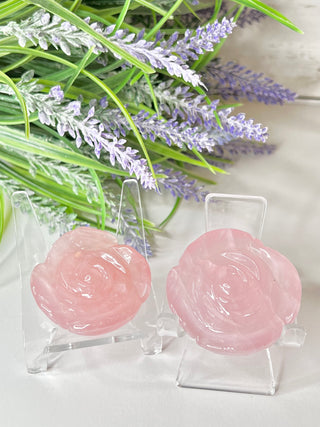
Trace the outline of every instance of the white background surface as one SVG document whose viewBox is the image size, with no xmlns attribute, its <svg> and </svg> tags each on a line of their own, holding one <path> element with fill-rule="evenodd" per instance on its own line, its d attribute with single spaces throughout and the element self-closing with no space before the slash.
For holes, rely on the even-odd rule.
<svg viewBox="0 0 320 427">
<path fill-rule="evenodd" d="M 320 353 L 319 332 L 320 310 L 319 248 L 320 236 L 320 179 L 319 164 L 320 106 L 299 104 L 282 107 L 269 107 L 253 104 L 246 107 L 248 115 L 270 127 L 270 142 L 277 144 L 278 150 L 271 157 L 243 158 L 230 170 L 231 176 L 220 176 L 215 191 L 222 192 L 265 196 L 269 202 L 263 237 L 264 243 L 285 254 L 296 266 L 301 276 L 303 287 L 303 295 L 299 323 L 305 327 L 308 333 L 305 345 L 301 350 L 288 350 L 280 388 L 274 397 L 177 388 L 175 379 L 184 344 L 182 339 L 168 343 L 162 354 L 152 357 L 143 356 L 137 343 L 133 342 L 97 348 L 67 352 L 47 374 L 27 375 L 24 364 L 21 328 L 20 301 L 16 261 L 13 254 L 2 263 L 0 293 L 0 427 L 113 426 L 151 427 L 250 426 L 283 427 L 318 426 L 320 417 Z M 187 244 L 204 231 L 203 205 L 185 202 L 166 229 L 166 234 L 156 238 L 157 255 L 151 262 L 154 283 L 159 300 L 163 299 L 167 272 L 178 260 Z M 149 195 L 149 216 L 163 217 L 172 201 L 171 197 L 155 198 Z M 291 78 L 285 70 L 273 67 L 277 74 L 283 73 L 282 83 Z M 308 90 L 319 82 L 316 78 L 303 85 Z M 306 53 L 314 49 L 313 39 L 309 38 Z M 8 247 L 14 244 L 10 232 L 6 237 Z M 260 69 L 264 69 L 266 62 L 261 61 Z M 295 76 L 304 72 L 296 69 Z"/>
<path fill-rule="evenodd" d="M 303 35 L 291 31 L 270 18 L 266 18 L 258 24 L 235 29 L 233 35 L 228 38 L 222 52 L 223 57 L 227 60 L 232 60 L 256 72 L 262 72 L 267 76 L 290 88 L 301 95 L 320 96 L 320 27 L 319 23 L 320 11 L 320 4 L 318 0 L 267 0 L 266 3 L 279 11 L 294 23 L 297 27 L 303 31 Z"/>
<path fill-rule="evenodd" d="M 174 383 L 183 346 L 183 339 L 171 341 L 162 354 L 152 357 L 143 357 L 137 343 L 133 342 L 97 348 L 67 352 L 47 374 L 28 375 L 24 368 L 18 280 L 8 280 L 0 286 L 0 330 L 1 342 L 0 365 L 0 425 L 4 427 L 83 426 L 285 426 L 319 426 L 320 408 L 320 361 L 319 326 L 320 314 L 319 247 L 320 236 L 319 161 L 319 106 L 293 105 L 282 107 L 270 107 L 251 105 L 247 113 L 271 127 L 270 140 L 278 144 L 278 150 L 272 156 L 256 158 L 242 158 L 230 171 L 232 175 L 221 177 L 216 188 L 219 192 L 259 195 L 266 196 L 269 205 L 263 236 L 264 243 L 287 255 L 298 269 L 303 283 L 303 297 L 299 323 L 305 327 L 308 333 L 305 345 L 301 350 L 288 350 L 280 389 L 274 397 L 177 388 Z M 204 230 L 203 204 L 185 203 L 167 228 L 167 236 L 157 237 L 158 255 L 151 261 L 154 281 L 159 299 L 164 293 L 166 274 L 177 261 L 187 244 Z M 16 271 L 16 261 L 12 256 L 2 268 L 2 278 L 8 277 Z M 171 198 L 156 199 L 153 205 L 155 211 L 164 213 Z"/>
</svg>

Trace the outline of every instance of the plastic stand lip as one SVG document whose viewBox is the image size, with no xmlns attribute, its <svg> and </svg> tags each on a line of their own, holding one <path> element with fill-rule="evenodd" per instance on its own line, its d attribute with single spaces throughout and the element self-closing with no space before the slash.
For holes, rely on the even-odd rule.
<svg viewBox="0 0 320 427">
<path fill-rule="evenodd" d="M 283 360 L 283 346 L 302 347 L 306 335 L 304 329 L 294 323 L 284 327 L 281 338 L 270 347 L 264 350 L 244 356 L 218 354 L 205 349 L 196 344 L 191 338 L 187 337 L 187 343 L 179 367 L 175 384 L 182 387 L 249 393 L 255 394 L 274 395 L 279 386 Z M 206 232 L 214 229 L 229 228 L 240 229 L 249 233 L 260 240 L 266 215 L 267 203 L 265 198 L 258 196 L 248 196 L 229 194 L 212 193 L 206 196 L 205 205 L 205 216 Z"/>
<path fill-rule="evenodd" d="M 22 314 L 22 327 L 24 342 L 26 368 L 29 373 L 45 372 L 48 368 L 53 366 L 56 359 L 65 351 L 87 347 L 91 347 L 132 340 L 139 340 L 143 353 L 147 355 L 157 354 L 162 351 L 162 339 L 157 333 L 156 326 L 158 309 L 153 287 L 147 300 L 143 303 L 135 317 L 128 323 L 115 331 L 99 336 L 82 336 L 74 334 L 61 328 L 44 315 L 35 302 L 30 287 L 30 277 L 32 270 L 36 264 L 43 262 L 50 247 L 52 238 L 44 228 L 40 226 L 32 205 L 26 192 L 17 192 L 12 195 L 11 201 L 14 208 L 14 214 L 16 238 L 17 258 L 19 262 L 21 290 Z M 119 213 L 119 218 L 123 218 L 123 214 L 134 201 L 137 220 L 135 225 L 141 238 L 141 246 L 140 250 L 147 260 L 146 244 L 143 223 L 143 218 L 140 193 L 138 184 L 135 179 L 129 179 L 124 181 L 122 189 Z M 119 219 L 117 227 L 117 235 L 121 232 L 126 234 L 129 225 Z M 22 208 L 27 213 L 22 213 L 18 207 Z"/>
</svg>

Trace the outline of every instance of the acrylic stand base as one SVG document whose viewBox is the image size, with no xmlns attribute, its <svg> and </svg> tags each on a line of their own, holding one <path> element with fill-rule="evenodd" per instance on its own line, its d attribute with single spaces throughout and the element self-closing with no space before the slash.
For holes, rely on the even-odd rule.
<svg viewBox="0 0 320 427">
<path fill-rule="evenodd" d="M 179 369 L 177 379 L 177 385 L 183 387 L 208 389 L 225 391 L 240 392 L 269 395 L 273 395 L 278 388 L 283 358 L 283 347 L 275 345 L 268 349 L 250 355 L 238 356 L 228 356 L 217 354 L 202 348 L 193 341 L 189 339 Z"/>
<path fill-rule="evenodd" d="M 280 340 L 269 348 L 249 355 L 223 355 L 212 352 L 199 346 L 191 338 L 187 337 L 187 344 L 183 354 L 176 379 L 177 385 L 183 387 L 271 395 L 275 393 L 279 385 L 283 363 L 283 346 L 292 346 L 299 347 L 303 345 L 305 334 L 303 329 L 294 324 L 286 327 Z M 205 204 L 206 226 L 206 231 L 223 228 L 234 228 L 249 232 L 253 237 L 261 238 L 267 203 L 263 197 L 216 194 L 208 194 Z"/>
<path fill-rule="evenodd" d="M 24 340 L 26 368 L 29 373 L 45 372 L 63 352 L 69 350 L 108 344 L 132 340 L 139 340 L 143 354 L 156 354 L 162 351 L 162 341 L 157 332 L 156 325 L 158 313 L 157 304 L 153 290 L 132 321 L 115 331 L 99 336 L 83 336 L 74 334 L 61 328 L 53 323 L 38 307 L 33 297 L 30 287 L 30 276 L 33 269 L 37 264 L 44 261 L 52 243 L 58 236 L 53 239 L 49 234 L 47 229 L 40 226 L 38 220 L 26 192 L 17 192 L 12 195 L 16 232 L 16 240 L 17 254 L 20 270 L 22 306 L 22 325 Z M 142 254 L 147 258 L 141 203 L 138 184 L 135 180 L 129 179 L 124 182 L 122 190 L 117 231 L 125 236 L 129 232 L 126 220 L 122 220 L 134 204 L 137 232 L 141 238 Z M 120 235 L 118 239 L 121 244 Z"/>
</svg>

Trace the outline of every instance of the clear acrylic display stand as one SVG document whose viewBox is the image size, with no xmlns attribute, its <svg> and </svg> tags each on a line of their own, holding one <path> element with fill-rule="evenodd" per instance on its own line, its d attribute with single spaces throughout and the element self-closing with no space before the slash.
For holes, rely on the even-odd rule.
<svg viewBox="0 0 320 427">
<path fill-rule="evenodd" d="M 161 337 L 157 334 L 156 325 L 158 313 L 157 304 L 153 290 L 132 321 L 115 331 L 102 335 L 89 337 L 77 335 L 63 329 L 52 322 L 38 307 L 33 297 L 30 287 L 30 276 L 33 269 L 37 264 L 44 261 L 51 246 L 52 240 L 47 229 L 40 226 L 32 205 L 26 192 L 17 192 L 12 195 L 12 203 L 14 210 L 17 254 L 20 270 L 22 305 L 22 326 L 24 338 L 25 358 L 28 373 L 37 373 L 46 371 L 63 352 L 69 350 L 108 344 L 132 340 L 139 340 L 143 353 L 150 355 L 159 353 L 162 349 Z M 137 220 L 135 225 L 140 233 L 144 255 L 147 259 L 140 194 L 137 182 L 133 179 L 129 179 L 124 182 L 121 195 L 119 218 L 123 218 L 123 214 L 134 207 Z M 117 231 L 126 234 L 129 228 L 124 221 L 118 221 Z"/>
<path fill-rule="evenodd" d="M 292 324 L 284 328 L 281 339 L 270 348 L 248 355 L 242 356 L 217 354 L 201 347 L 188 337 L 187 344 L 179 368 L 177 378 L 177 385 L 183 387 L 207 389 L 270 395 L 274 394 L 278 388 L 283 359 L 283 346 L 303 346 L 305 335 L 304 329 Z M 261 237 L 266 212 L 267 202 L 263 197 L 220 194 L 212 194 L 207 195 L 205 203 L 206 232 L 214 229 L 229 228 L 239 229 L 248 232 L 257 239 Z"/>
</svg>

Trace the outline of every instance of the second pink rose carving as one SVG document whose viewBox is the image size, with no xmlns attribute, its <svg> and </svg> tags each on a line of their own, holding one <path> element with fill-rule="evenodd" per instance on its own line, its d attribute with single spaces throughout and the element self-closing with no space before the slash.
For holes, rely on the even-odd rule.
<svg viewBox="0 0 320 427">
<path fill-rule="evenodd" d="M 170 307 L 178 315 L 181 325 L 190 336 L 194 338 L 200 346 L 218 353 L 229 354 L 247 354 L 267 348 L 279 339 L 285 325 L 293 322 L 299 310 L 301 297 L 301 283 L 297 271 L 288 259 L 273 249 L 264 246 L 262 242 L 243 231 L 231 229 L 220 229 L 207 232 L 190 244 L 183 254 L 178 265 L 170 271 L 167 281 L 167 296 Z"/>
</svg>

